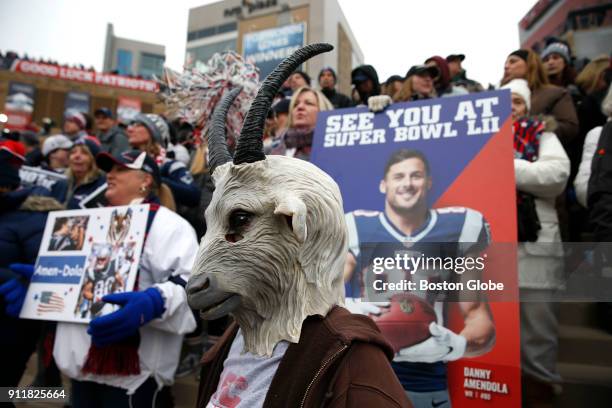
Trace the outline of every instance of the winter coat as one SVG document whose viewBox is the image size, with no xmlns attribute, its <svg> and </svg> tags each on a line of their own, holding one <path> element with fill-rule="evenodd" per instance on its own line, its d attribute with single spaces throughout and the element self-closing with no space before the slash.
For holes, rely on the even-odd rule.
<svg viewBox="0 0 612 408">
<path fill-rule="evenodd" d="M 98 133 L 97 137 L 101 145 L 101 151 L 109 153 L 114 156 L 131 149 L 129 144 L 128 139 L 124 131 L 120 126 L 114 126 L 105 133 Z"/>
<path fill-rule="evenodd" d="M 469 93 L 473 93 L 485 91 L 482 85 L 476 81 L 471 79 L 467 78 L 466 70 L 461 70 L 461 72 L 454 76 L 451 80 L 452 84 L 456 86 L 465 88 Z"/>
<path fill-rule="evenodd" d="M 446 90 L 437 96 L 442 97 L 449 97 L 456 96 L 465 95 L 469 94 L 468 90 L 463 87 L 451 84 L 446 88 Z"/>
<path fill-rule="evenodd" d="M 162 182 L 168 185 L 172 192 L 175 200 L 178 205 L 182 205 L 190 207 L 194 207 L 198 205 L 200 197 L 200 190 L 195 182 L 191 173 L 183 163 L 179 161 L 167 158 L 166 158 L 160 166 L 160 173 L 162 178 Z"/>
<path fill-rule="evenodd" d="M 352 70 L 352 77 L 355 77 L 357 73 L 361 73 L 371 80 L 373 84 L 373 91 L 366 95 L 359 94 L 360 100 L 357 104 L 368 105 L 367 99 L 372 96 L 380 95 L 381 88 L 377 73 L 374 67 L 370 65 L 362 65 Z"/>
<path fill-rule="evenodd" d="M 364 316 L 354 315 L 343 308 L 336 306 L 325 316 L 309 316 L 303 323 L 299 342 L 290 344 L 280 362 L 268 390 L 263 407 L 411 407 L 402 387 L 390 365 L 394 352 L 372 320 Z M 218 342 L 203 356 L 198 401 L 198 408 L 204 408 L 217 389 L 225 361 L 239 327 L 233 323 Z"/>
<path fill-rule="evenodd" d="M 67 209 L 80 209 L 79 203 L 84 199 L 106 183 L 106 178 L 103 174 L 99 174 L 98 176 L 79 185 L 75 186 L 71 183 L 69 183 L 69 188 L 66 195 L 65 201 Z"/>
<path fill-rule="evenodd" d="M 587 135 L 594 128 L 603 126 L 606 122 L 607 118 L 603 113 L 601 107 L 603 100 L 605 96 L 606 90 L 600 90 L 587 95 L 580 94 L 578 103 L 575 103 L 577 115 L 579 122 L 580 128 L 578 136 L 569 148 L 568 154 L 572 163 L 572 175 L 576 175 L 578 172 Z"/>
<path fill-rule="evenodd" d="M 559 140 L 567 151 L 570 142 L 578 135 L 579 127 L 576 111 L 573 104 L 572 97 L 566 89 L 556 86 L 551 85 L 544 86 L 536 90 L 532 90 L 531 99 L 531 106 L 530 113 L 533 115 L 549 115 L 553 117 L 557 123 L 557 127 L 555 133 Z"/>
<path fill-rule="evenodd" d="M 600 136 L 595 148 L 591 166 L 591 174 L 589 178 L 587 190 L 587 204 L 590 211 L 590 222 L 593 226 L 593 230 L 596 242 L 612 242 L 612 121 L 608 121 L 601 129 Z M 605 257 L 609 258 L 609 254 Z"/>
<path fill-rule="evenodd" d="M 201 192 L 199 203 L 197 207 L 190 207 L 182 206 L 178 208 L 178 213 L 190 223 L 195 229 L 198 241 L 205 235 L 207 227 L 204 215 L 207 208 L 211 201 L 214 190 L 214 184 L 211 176 L 209 172 L 205 172 L 194 175 L 194 180 L 199 187 Z"/>
<path fill-rule="evenodd" d="M 36 260 L 49 211 L 65 209 L 62 205 L 52 197 L 50 192 L 46 189 L 41 187 L 30 187 L 0 195 L 0 284 L 17 276 L 7 268 L 11 263 L 19 263 L 34 264 Z"/>
<path fill-rule="evenodd" d="M 75 323 L 58 323 L 53 353 L 57 365 L 61 372 L 70 378 L 81 381 L 91 381 L 125 389 L 131 394 L 150 377 L 154 378 L 159 386 L 173 384 L 174 374 L 178 365 L 183 335 L 194 330 L 196 325 L 192 312 L 188 305 L 184 288 L 175 282 L 181 280 L 186 282 L 189 278 L 198 247 L 194 230 L 184 219 L 164 207 L 160 207 L 156 214 L 146 239 L 140 261 L 138 287 L 141 291 L 153 286 L 161 291 L 165 309 L 163 314 L 140 328 L 140 344 L 138 350 L 141 374 L 126 376 L 103 376 L 92 374 L 84 374 L 81 370 L 86 360 L 92 339 L 87 332 L 87 325 Z"/>
<path fill-rule="evenodd" d="M 589 94 L 583 95 L 580 103 L 577 107 L 577 113 L 580 125 L 581 134 L 585 135 L 592 129 L 599 126 L 603 126 L 606 122 L 607 118 L 602 111 L 601 106 L 607 92 L 607 88 L 602 90 L 596 91 Z"/>
<path fill-rule="evenodd" d="M 321 89 L 321 92 L 324 94 L 334 107 L 336 109 L 352 107 L 353 103 L 349 97 L 341 93 L 337 92 L 335 88 L 333 89 Z"/>
<path fill-rule="evenodd" d="M 312 141 L 314 130 L 304 131 L 299 129 L 291 128 L 282 132 L 274 144 L 271 153 L 273 155 L 282 155 L 309 161 L 312 147 Z"/>
<path fill-rule="evenodd" d="M 536 211 L 541 226 L 536 242 L 527 242 L 519 244 L 519 284 L 520 288 L 545 289 L 563 288 L 563 253 L 560 234 L 559 223 L 555 206 L 555 198 L 563 192 L 570 173 L 570 163 L 567 155 L 556 135 L 550 131 L 550 120 L 546 129 L 541 135 L 537 160 L 532 162 L 522 159 L 514 159 L 515 178 L 517 190 L 532 194 L 535 198 Z"/>
<path fill-rule="evenodd" d="M 46 223 L 48 211 L 64 209 L 59 202 L 50 196 L 49 191 L 41 187 L 31 187 L 0 195 L 0 285 L 18 276 L 8 268 L 10 264 L 15 263 L 35 264 Z M 34 350 L 40 335 L 42 321 L 14 318 L 5 314 L 4 298 L 0 296 L 0 358 L 4 362 L 0 376 L 4 386 L 17 386 L 21 377 L 26 368 L 26 364 Z"/>
<path fill-rule="evenodd" d="M 599 126 L 590 130 L 587 134 L 583 145 L 582 156 L 577 174 L 573 184 L 576 193 L 576 197 L 579 203 L 586 208 L 587 206 L 587 201 L 588 185 L 591 174 L 592 164 L 596 149 L 599 142 L 603 127 L 604 126 Z"/>
</svg>

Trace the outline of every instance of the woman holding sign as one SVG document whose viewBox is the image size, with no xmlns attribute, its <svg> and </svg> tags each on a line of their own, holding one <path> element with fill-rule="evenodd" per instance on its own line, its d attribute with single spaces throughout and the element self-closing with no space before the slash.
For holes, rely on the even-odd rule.
<svg viewBox="0 0 612 408">
<path fill-rule="evenodd" d="M 108 187 L 105 195 L 110 205 L 150 204 L 145 240 L 134 290 L 103 295 L 101 303 L 121 306 L 118 310 L 91 320 L 89 326 L 75 323 L 59 323 L 53 352 L 57 365 L 63 373 L 72 379 L 72 407 L 152 407 L 163 386 L 171 385 L 178 364 L 183 335 L 192 331 L 196 327 L 193 315 L 187 304 L 183 286 L 189 277 L 198 246 L 194 230 L 185 220 L 162 205 L 159 196 L 161 177 L 156 161 L 141 150 L 132 150 L 114 156 L 104 153 L 98 155 L 96 161 L 98 167 L 107 172 Z"/>
</svg>

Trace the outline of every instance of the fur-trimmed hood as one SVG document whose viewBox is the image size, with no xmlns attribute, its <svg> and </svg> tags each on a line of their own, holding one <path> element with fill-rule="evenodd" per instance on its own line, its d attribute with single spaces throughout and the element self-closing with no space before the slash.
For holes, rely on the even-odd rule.
<svg viewBox="0 0 612 408">
<path fill-rule="evenodd" d="M 61 210 L 66 208 L 61 204 L 54 198 L 50 197 L 31 195 L 26 198 L 26 199 L 19 208 L 20 210 L 27 211 L 37 211 L 41 212 Z"/>
<path fill-rule="evenodd" d="M 50 195 L 50 192 L 44 188 L 40 187 L 29 187 L 6 193 L 0 196 L 0 214 L 19 210 L 37 212 L 45 212 L 64 209 L 66 208 Z"/>
<path fill-rule="evenodd" d="M 539 115 L 534 118 L 544 123 L 544 131 L 549 132 L 553 132 L 553 134 L 558 127 L 558 123 L 554 117 L 549 115 Z"/>
</svg>

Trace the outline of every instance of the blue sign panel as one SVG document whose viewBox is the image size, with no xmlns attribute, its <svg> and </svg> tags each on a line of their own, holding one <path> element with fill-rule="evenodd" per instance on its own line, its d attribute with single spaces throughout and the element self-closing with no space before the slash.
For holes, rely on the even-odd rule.
<svg viewBox="0 0 612 408">
<path fill-rule="evenodd" d="M 34 273 L 31 279 L 31 283 L 45 283 L 68 284 L 77 284 L 80 282 L 85 264 L 86 256 L 40 256 L 36 265 Z"/>
<path fill-rule="evenodd" d="M 73 112 L 89 113 L 90 109 L 90 96 L 88 93 L 72 91 L 66 92 L 65 101 L 65 105 L 64 114 L 66 115 Z"/>
<path fill-rule="evenodd" d="M 243 55 L 246 61 L 252 63 L 258 67 L 260 71 L 260 78 L 264 78 L 285 58 L 304 45 L 305 31 L 305 23 L 301 23 L 245 34 L 243 38 Z"/>
</svg>

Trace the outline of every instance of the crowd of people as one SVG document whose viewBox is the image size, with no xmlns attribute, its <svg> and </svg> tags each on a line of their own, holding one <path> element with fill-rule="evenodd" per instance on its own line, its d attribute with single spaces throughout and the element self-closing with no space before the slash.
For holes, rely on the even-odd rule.
<svg viewBox="0 0 612 408">
<path fill-rule="evenodd" d="M 96 72 L 96 70 L 93 66 L 87 67 L 82 64 L 73 64 L 61 63 L 54 59 L 41 57 L 37 58 L 31 57 L 26 53 L 20 55 L 13 51 L 9 50 L 5 52 L 0 51 L 0 69 L 9 70 L 15 61 L 20 60 L 37 63 L 58 66 L 62 68 L 84 70 L 82 71 Z M 142 75 L 137 75 L 130 74 L 128 75 L 123 75 L 133 78 L 140 79 L 144 79 Z M 113 70 L 105 73 L 120 75 L 122 74 L 118 70 Z"/>
<path fill-rule="evenodd" d="M 36 346 L 40 357 L 36 385 L 59 385 L 58 369 L 72 380 L 72 404 L 76 407 L 103 406 L 151 406 L 152 400 L 170 407 L 173 378 L 194 368 L 204 349 L 202 338 L 221 335 L 225 320 L 203 325 L 187 305 L 183 288 L 192 267 L 199 241 L 207 230 L 204 215 L 214 188 L 208 169 L 208 147 L 193 124 L 150 113 L 137 115 L 128 126 L 119 123 L 110 108 L 99 108 L 90 119 L 86 112 L 69 112 L 64 118 L 61 134 L 26 132 L 4 132 L 0 144 L 0 348 L 5 364 L 0 376 L 2 386 L 17 386 Z M 500 87 L 511 91 L 519 242 L 608 241 L 612 234 L 612 156 L 612 87 L 612 60 L 608 55 L 595 58 L 576 73 L 568 44 L 554 38 L 539 55 L 530 49 L 513 50 L 501 66 Z M 89 325 L 63 323 L 51 325 L 18 318 L 33 269 L 49 211 L 81 208 L 83 201 L 106 184 L 103 206 L 150 203 L 147 237 L 140 263 L 138 290 L 110 295 L 103 301 L 122 305 L 121 310 L 93 319 Z M 265 153 L 309 160 L 318 112 L 362 105 L 379 112 L 389 104 L 481 92 L 484 86 L 468 77 L 462 65 L 466 56 L 456 53 L 445 58 L 436 55 L 381 83 L 373 65 L 360 65 L 351 72 L 352 93 L 346 96 L 337 90 L 337 74 L 331 66 L 321 69 L 315 86 L 307 73 L 296 70 L 286 81 L 268 113 L 263 137 Z M 553 303 L 521 303 L 522 367 L 525 399 L 550 400 L 561 379 L 556 369 L 557 319 Z M 519 247 L 519 286 L 523 292 L 553 291 L 563 286 L 563 255 L 552 246 L 549 253 L 532 253 L 523 245 Z M 61 175 L 51 185 L 23 187 L 19 169 L 24 165 Z M 130 361 L 129 353 L 137 350 L 141 365 L 120 362 Z M 60 238 L 74 246 L 68 224 Z M 612 313 L 605 308 L 603 321 L 610 327 Z M 7 53 L 2 60 L 18 56 Z M 530 273 L 535 267 L 544 273 Z M 181 340 L 187 338 L 181 354 Z"/>
<path fill-rule="evenodd" d="M 16 60 L 21 60 L 42 63 L 42 64 L 55 65 L 65 68 L 70 68 L 90 71 L 95 73 L 95 69 L 92 65 L 88 68 L 81 64 L 68 64 L 64 63 L 60 64 L 57 60 L 55 60 L 48 58 L 36 58 L 30 57 L 27 53 L 20 56 L 18 53 L 9 50 L 4 53 L 0 51 L 0 69 L 11 69 L 12 63 Z"/>
</svg>

